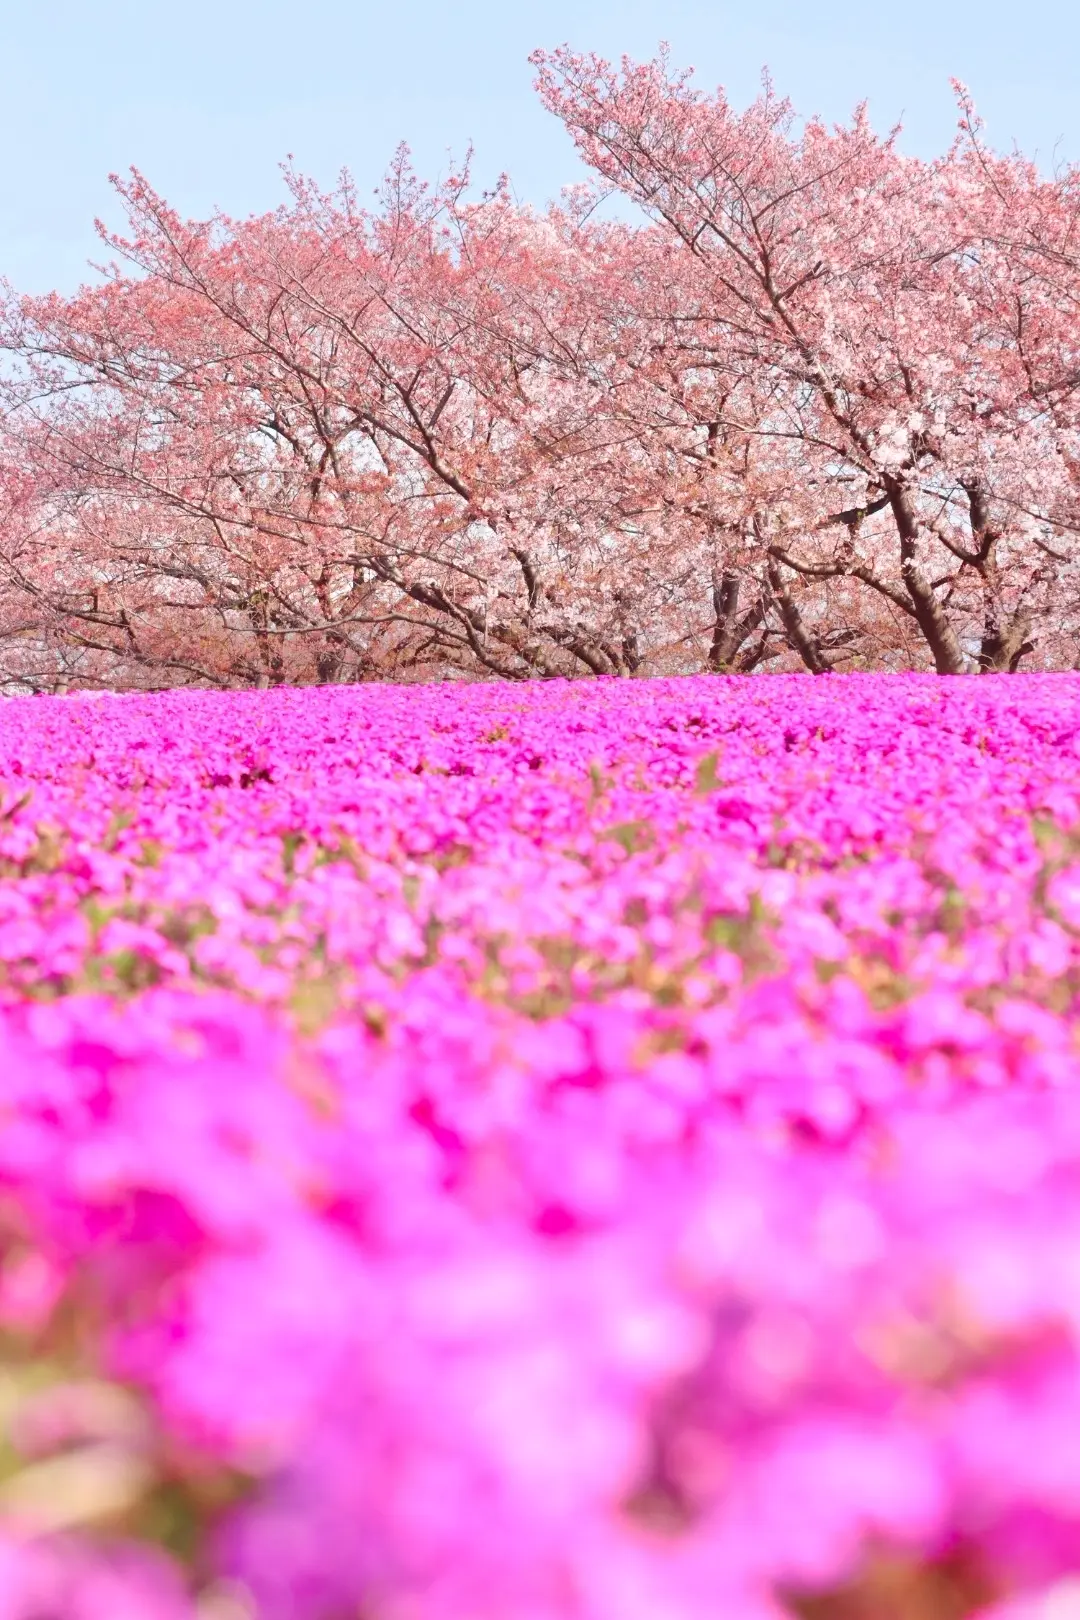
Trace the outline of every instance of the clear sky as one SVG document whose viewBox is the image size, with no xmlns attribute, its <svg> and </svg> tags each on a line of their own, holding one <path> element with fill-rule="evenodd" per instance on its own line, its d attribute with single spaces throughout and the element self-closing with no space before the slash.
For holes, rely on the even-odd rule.
<svg viewBox="0 0 1080 1620">
<path fill-rule="evenodd" d="M 956 121 L 948 79 L 959 76 L 971 86 L 995 146 L 1018 145 L 1044 162 L 1080 159 L 1080 3 L 1055 0 L 669 0 L 325 0 L 0 0 L 1 129 L 5 159 L 0 177 L 0 273 L 25 290 L 73 287 L 97 251 L 91 223 L 97 214 L 117 223 L 106 175 L 135 163 L 181 212 L 246 214 L 273 206 L 282 196 L 278 162 L 292 152 L 300 168 L 325 184 L 346 164 L 365 191 L 374 186 L 397 142 L 408 140 L 421 174 L 436 176 L 473 141 L 478 181 L 487 184 L 505 168 L 521 198 L 541 204 L 580 174 L 567 138 L 535 102 L 527 56 L 531 48 L 567 42 L 611 56 L 647 56 L 666 38 L 676 63 L 694 65 L 704 86 L 722 83 L 740 105 L 753 96 L 764 64 L 801 111 L 840 120 L 864 97 L 879 128 L 903 120 L 907 149 L 929 155 L 948 143 Z"/>
</svg>

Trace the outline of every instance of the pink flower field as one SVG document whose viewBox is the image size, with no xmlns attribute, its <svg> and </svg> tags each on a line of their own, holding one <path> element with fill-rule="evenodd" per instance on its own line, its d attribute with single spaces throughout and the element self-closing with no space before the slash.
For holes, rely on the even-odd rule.
<svg viewBox="0 0 1080 1620">
<path fill-rule="evenodd" d="M 0 706 L 0 1620 L 960 1620 L 1070 1620 L 1080 1604 L 1080 676 L 855 676 L 280 690 L 12 699 Z"/>
</svg>

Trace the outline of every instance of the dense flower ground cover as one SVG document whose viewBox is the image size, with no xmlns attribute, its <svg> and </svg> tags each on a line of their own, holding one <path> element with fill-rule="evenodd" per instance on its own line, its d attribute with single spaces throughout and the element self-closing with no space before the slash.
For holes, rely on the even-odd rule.
<svg viewBox="0 0 1080 1620">
<path fill-rule="evenodd" d="M 1080 678 L 847 677 L 415 688 L 11 700 L 0 709 L 0 1349 L 0 1620 L 734 1620 L 994 1617 L 1063 1620 L 1080 1610 L 1080 1293 Z"/>
</svg>

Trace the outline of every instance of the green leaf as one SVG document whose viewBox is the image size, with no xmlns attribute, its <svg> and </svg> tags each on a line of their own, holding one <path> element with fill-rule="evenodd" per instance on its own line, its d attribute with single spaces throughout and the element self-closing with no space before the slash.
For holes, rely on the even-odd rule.
<svg viewBox="0 0 1080 1620">
<path fill-rule="evenodd" d="M 714 751 L 700 759 L 697 765 L 695 780 L 695 793 L 703 796 L 715 791 L 721 784 L 718 778 L 717 771 L 719 760 L 719 753 Z"/>
</svg>

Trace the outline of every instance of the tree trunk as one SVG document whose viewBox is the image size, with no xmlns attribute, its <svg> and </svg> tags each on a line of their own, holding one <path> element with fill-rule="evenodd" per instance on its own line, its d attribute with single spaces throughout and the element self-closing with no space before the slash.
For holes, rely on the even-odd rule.
<svg viewBox="0 0 1080 1620">
<path fill-rule="evenodd" d="M 919 567 L 917 559 L 918 515 L 910 492 L 900 481 L 888 480 L 886 491 L 900 537 L 901 574 L 912 604 L 914 616 L 933 656 L 937 673 L 944 675 L 965 673 L 966 662 L 957 636 L 945 612 Z"/>
<path fill-rule="evenodd" d="M 789 644 L 798 654 L 808 669 L 815 674 L 831 673 L 831 663 L 820 651 L 815 640 L 807 632 L 798 608 L 780 572 L 780 565 L 774 558 L 770 558 L 768 564 L 769 582 L 777 602 Z"/>
<path fill-rule="evenodd" d="M 732 668 L 743 645 L 765 617 L 765 603 L 760 600 L 740 618 L 739 607 L 741 581 L 733 571 L 725 570 L 718 580 L 714 577 L 712 588 L 712 600 L 715 617 L 707 663 L 713 673 L 722 673 Z"/>
</svg>

